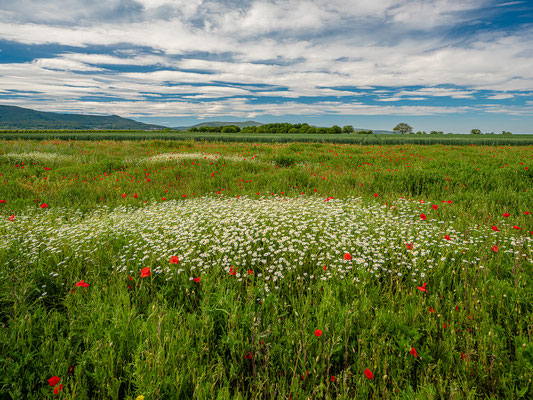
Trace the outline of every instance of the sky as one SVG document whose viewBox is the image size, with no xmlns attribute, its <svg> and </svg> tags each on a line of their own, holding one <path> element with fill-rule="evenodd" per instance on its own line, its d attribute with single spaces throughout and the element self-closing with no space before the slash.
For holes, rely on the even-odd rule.
<svg viewBox="0 0 533 400">
<path fill-rule="evenodd" d="M 144 122 L 174 127 L 210 121 L 306 122 L 317 126 L 350 125 L 360 128 L 391 130 L 399 122 L 407 122 L 416 130 L 468 133 L 474 128 L 487 132 L 533 133 L 533 1 L 464 0 L 220 0 L 0 0 L 0 103 L 46 111 L 105 115 L 114 114 Z"/>
</svg>

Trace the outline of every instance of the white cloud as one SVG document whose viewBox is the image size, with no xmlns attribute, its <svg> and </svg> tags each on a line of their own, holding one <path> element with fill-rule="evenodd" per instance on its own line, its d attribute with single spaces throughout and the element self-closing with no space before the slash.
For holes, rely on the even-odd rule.
<svg viewBox="0 0 533 400">
<path fill-rule="evenodd" d="M 513 97 L 508 91 L 533 92 L 532 25 L 525 26 L 519 31 L 478 33 L 461 42 L 440 32 L 468 18 L 476 19 L 471 10 L 480 10 L 490 0 L 252 0 L 240 1 L 188 0 L 112 0 L 100 3 L 87 0 L 47 1 L 21 0 L 0 6 L 0 38 L 27 44 L 56 44 L 84 48 L 78 52 L 71 49 L 26 63 L 0 64 L 0 87 L 5 90 L 37 91 L 39 99 L 54 99 L 57 105 L 91 95 L 125 99 L 112 105 L 129 114 L 141 106 L 155 115 L 162 110 L 181 108 L 213 113 L 220 109 L 231 114 L 241 112 L 319 112 L 317 104 L 303 104 L 298 97 L 364 97 L 363 93 L 332 89 L 336 87 L 388 87 L 379 102 L 416 101 L 446 97 L 453 99 L 474 99 L 480 90 L 492 91 L 488 99 L 503 100 Z M 339 104 L 350 104 L 345 108 L 351 112 L 443 112 L 454 108 L 402 106 L 365 106 L 344 100 L 333 107 L 328 103 L 322 104 L 328 112 L 345 109 Z M 283 105 L 262 106 L 255 110 L 246 99 L 224 99 L 221 106 L 200 99 L 222 99 L 229 96 L 280 97 Z M 106 65 L 154 66 L 157 71 L 124 73 L 115 71 Z M 183 101 L 147 102 L 144 94 L 181 96 Z M 120 44 L 120 49 L 108 54 L 92 54 L 88 46 L 115 48 Z M 95 103 L 80 101 L 80 105 L 92 110 Z M 421 89 L 401 89 L 406 86 Z"/>
</svg>

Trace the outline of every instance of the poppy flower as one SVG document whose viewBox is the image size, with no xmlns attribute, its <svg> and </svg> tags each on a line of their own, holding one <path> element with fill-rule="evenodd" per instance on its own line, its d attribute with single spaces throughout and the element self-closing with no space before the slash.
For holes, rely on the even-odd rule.
<svg viewBox="0 0 533 400">
<path fill-rule="evenodd" d="M 431 307 L 429 307 L 429 311 L 430 313 L 434 313 L 436 311 Z"/>
<path fill-rule="evenodd" d="M 151 272 L 149 267 L 146 267 L 141 270 L 140 277 L 143 278 L 147 277 L 151 275 Z"/>
<path fill-rule="evenodd" d="M 344 260 L 351 260 L 352 258 L 352 257 L 349 253 L 345 253 L 343 257 L 344 257 Z"/>
<path fill-rule="evenodd" d="M 445 235 L 444 238 L 444 239 L 449 241 L 450 240 L 451 240 L 449 235 Z"/>
<path fill-rule="evenodd" d="M 452 204 L 453 202 L 450 200 L 447 201 L 448 204 Z"/>
<path fill-rule="evenodd" d="M 43 205 L 42 203 L 40 207 L 41 209 L 48 208 L 48 205 L 46 203 L 43 203 Z"/>
<path fill-rule="evenodd" d="M 530 215 L 530 212 L 529 211 L 525 211 L 524 214 L 526 215 Z"/>
<path fill-rule="evenodd" d="M 373 374 L 368 368 L 364 371 L 366 378 L 367 376 L 367 378 L 372 380 L 373 378 Z"/>
<path fill-rule="evenodd" d="M 124 198 L 127 196 L 126 194 L 122 194 L 121 197 Z"/>
<path fill-rule="evenodd" d="M 82 280 L 76 283 L 75 286 L 78 287 L 89 287 L 89 283 L 88 285 L 82 278 Z"/>
<path fill-rule="evenodd" d="M 253 270 L 250 269 L 247 271 L 248 275 L 252 275 L 254 273 Z"/>
<path fill-rule="evenodd" d="M 407 249 L 412 250 L 413 248 L 413 244 L 411 243 L 406 243 L 405 245 Z"/>
<path fill-rule="evenodd" d="M 198 278 L 193 278 L 193 280 L 194 282 L 199 283 L 201 279 L 201 277 L 196 277 Z"/>
<path fill-rule="evenodd" d="M 511 215 L 509 213 L 505 213 L 504 212 L 503 217 L 508 217 Z"/>
<path fill-rule="evenodd" d="M 335 376 L 331 376 L 330 381 L 333 382 L 335 381 Z"/>
<path fill-rule="evenodd" d="M 134 196 L 132 197 L 136 199 L 138 196 L 138 194 L 136 193 L 133 195 Z"/>
<path fill-rule="evenodd" d="M 379 196 L 377 195 L 379 194 L 375 193 L 372 195 L 376 198 Z"/>
<path fill-rule="evenodd" d="M 14 221 L 15 217 L 15 215 L 13 214 L 9 217 L 8 218 L 9 221 Z"/>
<path fill-rule="evenodd" d="M 53 387 L 54 386 L 58 384 L 60 380 L 60 377 L 56 376 L 54 376 L 49 379 L 48 378 L 49 385 Z"/>
<path fill-rule="evenodd" d="M 232 276 L 236 275 L 236 271 L 234 267 L 232 265 L 230 268 L 230 275 L 234 275 Z"/>
<path fill-rule="evenodd" d="M 316 329 L 315 331 L 315 335 L 318 337 L 320 337 L 322 335 L 322 331 L 320 329 Z"/>
<path fill-rule="evenodd" d="M 520 230 L 522 229 L 518 226 L 516 225 L 512 227 L 514 228 L 512 229 Z"/>
<path fill-rule="evenodd" d="M 411 349 L 410 354 L 415 355 L 413 356 L 418 357 L 416 350 L 414 347 L 411 347 Z"/>
<path fill-rule="evenodd" d="M 494 245 L 492 248 L 493 253 L 494 252 L 498 252 L 498 246 Z"/>
<path fill-rule="evenodd" d="M 173 264 L 177 264 L 179 263 L 179 259 L 178 256 L 172 256 L 170 259 L 170 263 Z"/>
<path fill-rule="evenodd" d="M 420 291 L 428 293 L 426 289 L 426 287 L 427 283 L 425 283 L 421 286 L 423 287 L 418 287 L 417 285 L 417 287 Z"/>
<path fill-rule="evenodd" d="M 422 220 L 426 220 L 427 218 L 427 216 L 426 215 L 422 213 L 421 215 L 420 213 L 420 217 Z"/>
<path fill-rule="evenodd" d="M 433 204 L 432 207 L 435 211 L 436 210 L 438 209 L 438 206 L 435 204 Z"/>
<path fill-rule="evenodd" d="M 492 230 L 495 231 L 499 231 L 498 227 L 494 226 L 491 226 Z"/>
<path fill-rule="evenodd" d="M 3 198 L 1 201 L 0 199 L 0 204 L 5 204 L 6 202 Z"/>
<path fill-rule="evenodd" d="M 57 395 L 61 390 L 62 392 L 63 386 L 63 384 L 59 384 L 61 385 L 55 387 L 54 390 L 54 394 Z"/>
</svg>

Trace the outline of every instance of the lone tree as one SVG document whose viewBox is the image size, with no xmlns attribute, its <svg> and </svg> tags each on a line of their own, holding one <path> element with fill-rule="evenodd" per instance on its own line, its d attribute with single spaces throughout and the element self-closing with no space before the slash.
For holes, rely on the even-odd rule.
<svg viewBox="0 0 533 400">
<path fill-rule="evenodd" d="M 405 123 L 400 123 L 392 130 L 395 132 L 403 134 L 410 133 L 413 131 L 413 128 L 409 125 Z"/>
<path fill-rule="evenodd" d="M 473 134 L 481 134 L 481 131 L 478 129 L 472 129 L 470 133 Z"/>
</svg>

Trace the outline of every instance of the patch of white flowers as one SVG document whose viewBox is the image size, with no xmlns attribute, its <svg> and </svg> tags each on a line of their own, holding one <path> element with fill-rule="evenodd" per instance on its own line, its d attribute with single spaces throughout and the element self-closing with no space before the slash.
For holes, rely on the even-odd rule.
<svg viewBox="0 0 533 400">
<path fill-rule="evenodd" d="M 249 198 L 206 197 L 197 199 L 148 204 L 142 207 L 121 207 L 111 210 L 103 206 L 87 214 L 67 209 L 34 210 L 17 216 L 14 222 L 0 225 L 0 259 L 5 266 L 25 266 L 46 257 L 57 273 L 75 263 L 101 264 L 104 259 L 119 273 L 138 274 L 140 268 L 149 266 L 154 274 L 161 274 L 168 280 L 182 273 L 194 278 L 206 274 L 233 274 L 237 282 L 247 278 L 249 269 L 262 282 L 266 293 L 280 287 L 282 280 L 334 280 L 347 278 L 355 282 L 370 274 L 375 277 L 405 276 L 417 283 L 426 278 L 435 267 L 448 266 L 483 268 L 479 263 L 487 258 L 476 253 L 477 248 L 490 249 L 490 245 L 497 242 L 501 253 L 514 253 L 520 262 L 532 262 L 532 238 L 523 235 L 492 231 L 489 227 L 473 227 L 467 235 L 454 228 L 453 220 L 443 224 L 435 218 L 428 204 L 419 204 L 400 199 L 394 206 L 364 203 L 358 198 L 325 201 L 315 197 L 253 199 Z M 169 263 L 171 256 L 179 256 L 179 264 Z M 429 219 L 422 221 L 420 217 L 421 212 L 427 213 Z M 346 252 L 352 256 L 350 260 L 343 259 Z M 444 234 L 450 235 L 450 240 L 445 240 Z"/>
</svg>

